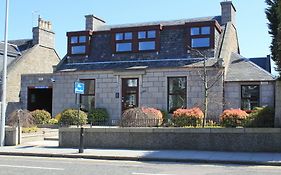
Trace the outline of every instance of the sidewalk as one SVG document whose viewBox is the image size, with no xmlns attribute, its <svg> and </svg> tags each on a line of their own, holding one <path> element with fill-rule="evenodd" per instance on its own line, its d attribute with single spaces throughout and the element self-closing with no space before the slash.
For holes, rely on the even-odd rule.
<svg viewBox="0 0 281 175">
<path fill-rule="evenodd" d="M 30 142 L 23 145 L 15 146 L 7 146 L 0 149 L 0 155 L 28 156 L 49 157 L 77 158 L 94 159 L 117 160 L 145 161 L 158 161 L 175 162 L 210 163 L 237 164 L 256 165 L 262 165 L 281 166 L 281 153 L 240 153 L 226 152 L 204 151 L 185 151 L 155 150 L 151 151 L 145 150 L 135 150 L 113 149 L 85 149 L 83 154 L 78 154 L 78 149 L 68 148 L 58 148 L 58 141 L 37 141 L 35 142 Z"/>
</svg>

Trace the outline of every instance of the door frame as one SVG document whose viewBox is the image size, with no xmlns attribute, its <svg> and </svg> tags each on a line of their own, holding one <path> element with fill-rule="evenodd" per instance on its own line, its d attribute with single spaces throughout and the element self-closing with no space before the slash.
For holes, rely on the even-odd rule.
<svg viewBox="0 0 281 175">
<path fill-rule="evenodd" d="M 137 97 L 136 104 L 137 102 L 136 106 L 139 107 L 140 101 L 140 77 L 136 76 L 137 77 L 133 76 L 135 77 L 120 77 L 121 82 L 120 83 L 121 87 L 120 85 L 121 89 L 120 87 L 121 93 L 121 99 L 120 97 L 121 103 L 121 115 L 125 110 L 124 111 L 123 98 L 124 87 L 123 84 L 124 80 L 135 79 L 137 79 L 137 86 L 136 99 Z"/>
</svg>

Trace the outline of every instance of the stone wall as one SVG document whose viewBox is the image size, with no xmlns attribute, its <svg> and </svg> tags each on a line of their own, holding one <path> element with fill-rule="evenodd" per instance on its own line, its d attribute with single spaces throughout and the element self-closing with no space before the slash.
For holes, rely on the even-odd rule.
<svg viewBox="0 0 281 175">
<path fill-rule="evenodd" d="M 281 81 L 276 81 L 276 89 L 275 93 L 276 91 L 275 102 L 275 127 L 281 127 Z"/>
<path fill-rule="evenodd" d="M 275 86 L 274 82 L 225 82 L 224 89 L 224 96 L 225 100 L 224 101 L 225 109 L 236 108 L 241 108 L 241 85 L 252 85 L 250 84 L 256 85 L 260 85 L 260 106 L 267 106 L 274 107 L 274 100 Z"/>
<path fill-rule="evenodd" d="M 106 108 L 108 111 L 112 119 L 119 119 L 121 115 L 121 84 L 122 78 L 139 78 L 139 106 L 145 106 L 154 107 L 160 109 L 167 110 L 167 81 L 168 77 L 187 77 L 187 106 L 190 107 L 199 106 L 203 111 L 203 82 L 200 76 L 198 69 L 187 69 L 160 69 L 136 71 L 114 72 L 107 71 L 101 72 L 83 72 L 55 73 L 53 78 L 57 80 L 53 85 L 53 114 L 56 114 L 67 108 L 77 107 L 75 100 L 76 97 L 73 91 L 74 82 L 78 79 L 95 79 L 96 85 L 95 89 L 96 93 L 95 97 L 96 107 L 101 108 Z M 223 83 L 222 76 L 211 90 L 210 88 L 209 105 L 209 117 L 214 119 L 218 117 L 222 111 L 223 95 Z M 209 77 L 215 76 L 218 70 L 209 70 L 208 73 Z M 119 98 L 114 97 L 116 93 L 120 94 Z"/>
<path fill-rule="evenodd" d="M 19 107 L 21 84 L 21 75 L 24 74 L 33 74 L 48 73 L 52 73 L 53 71 L 53 67 L 51 66 L 58 64 L 59 60 L 58 56 L 53 49 L 49 49 L 38 45 L 36 45 L 27 53 L 14 65 L 13 65 L 8 69 L 7 76 L 7 100 L 8 104 L 7 109 L 7 115 L 15 109 Z"/>
<path fill-rule="evenodd" d="M 253 128 L 221 128 L 217 129 L 179 128 L 108 128 L 85 128 L 84 141 L 85 148 L 119 149 L 140 149 L 157 150 L 161 149 L 178 150 L 193 150 L 216 151 L 253 152 L 281 152 L 281 128 L 259 128 L 261 129 Z M 59 128 L 59 147 L 78 147 L 79 143 L 79 138 L 80 128 Z"/>
</svg>

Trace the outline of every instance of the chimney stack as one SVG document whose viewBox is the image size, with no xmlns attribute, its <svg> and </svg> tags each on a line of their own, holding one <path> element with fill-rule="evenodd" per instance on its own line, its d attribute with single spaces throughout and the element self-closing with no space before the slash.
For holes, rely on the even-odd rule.
<svg viewBox="0 0 281 175">
<path fill-rule="evenodd" d="M 52 30 L 52 25 L 50 21 L 45 21 L 41 18 L 39 16 L 38 21 L 38 25 L 37 27 L 33 27 L 33 43 L 34 45 L 38 44 L 42 46 L 44 46 L 50 48 L 54 48 L 55 46 L 55 34 Z"/>
<path fill-rule="evenodd" d="M 92 15 L 86 15 L 85 17 L 86 19 L 85 24 L 85 28 L 88 32 L 89 30 L 91 31 L 95 31 L 100 27 L 105 24 L 105 23 L 106 22 L 101 19 L 91 14 Z"/>
<path fill-rule="evenodd" d="M 222 25 L 224 25 L 229 22 L 232 22 L 233 25 L 236 26 L 236 9 L 233 4 L 232 1 L 225 1 L 221 2 L 221 19 L 222 17 L 221 21 Z"/>
</svg>

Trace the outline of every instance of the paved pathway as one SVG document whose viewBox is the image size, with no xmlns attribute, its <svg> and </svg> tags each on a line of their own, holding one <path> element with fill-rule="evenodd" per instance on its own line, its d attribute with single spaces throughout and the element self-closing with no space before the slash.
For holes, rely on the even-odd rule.
<svg viewBox="0 0 281 175">
<path fill-rule="evenodd" d="M 83 158 L 94 159 L 121 160 L 128 160 L 151 161 L 191 162 L 214 163 L 221 163 L 244 164 L 269 165 L 281 166 L 281 153 L 258 153 L 226 152 L 204 151 L 191 151 L 181 150 L 177 151 L 165 150 L 136 150 L 114 149 L 85 149 L 83 153 L 78 153 L 78 149 L 68 148 L 58 148 L 58 141 L 48 141 L 41 141 L 29 142 L 22 145 L 14 146 L 7 146 L 0 149 L 0 155 L 7 155 L 30 156 L 57 157 Z"/>
</svg>

